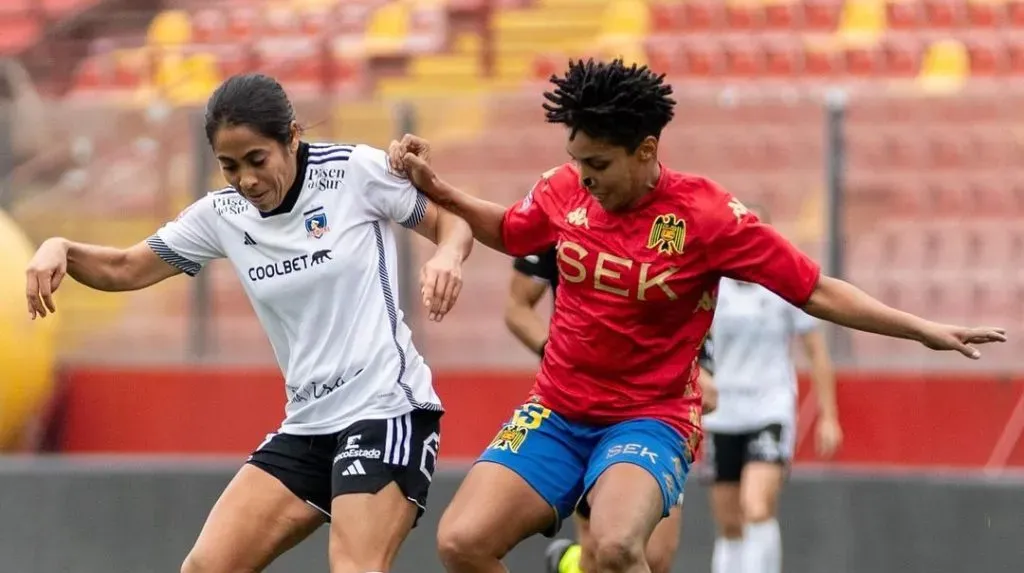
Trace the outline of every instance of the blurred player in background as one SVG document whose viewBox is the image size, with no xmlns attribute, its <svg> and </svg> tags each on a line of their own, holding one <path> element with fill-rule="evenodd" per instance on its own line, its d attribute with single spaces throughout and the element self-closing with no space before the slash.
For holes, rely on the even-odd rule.
<svg viewBox="0 0 1024 573">
<path fill-rule="evenodd" d="M 976 360 L 981 355 L 972 345 L 1006 340 L 1003 329 L 963 327 L 936 323 L 890 308 L 846 282 L 823 275 L 818 266 L 712 180 L 670 170 L 658 161 L 659 137 L 675 113 L 671 87 L 644 66 L 574 61 L 546 95 L 547 121 L 566 126 L 568 153 L 574 162 L 547 171 L 524 198 L 508 208 L 461 191 L 439 178 L 429 165 L 429 143 L 410 134 L 390 147 L 392 161 L 428 196 L 467 221 L 480 243 L 513 256 L 536 255 L 558 245 L 562 279 L 540 370 L 532 392 L 471 469 L 442 518 L 438 533 L 441 558 L 450 573 L 501 572 L 501 558 L 522 540 L 540 531 L 552 536 L 564 519 L 576 511 L 589 522 L 590 542 L 584 549 L 584 571 L 646 573 L 645 545 L 656 526 L 678 502 L 701 434 L 696 357 L 711 324 L 718 281 L 723 276 L 759 284 L 814 316 L 860 330 L 915 340 L 935 350 L 954 350 Z"/>
<path fill-rule="evenodd" d="M 329 555 L 332 573 L 387 572 L 399 548 L 423 512 L 436 459 L 443 408 L 433 388 L 431 372 L 413 344 L 398 303 L 396 241 L 389 222 L 395 221 L 435 242 L 439 247 L 422 272 L 424 302 L 435 320 L 444 315 L 458 295 L 462 263 L 472 248 L 472 235 L 463 221 L 431 203 L 405 180 L 392 174 L 385 152 L 364 146 L 303 143 L 288 96 L 273 78 L 252 74 L 229 78 L 211 97 L 206 110 L 206 135 L 230 187 L 198 200 L 147 240 L 125 249 L 83 244 L 56 237 L 43 243 L 30 262 L 27 275 L 28 309 L 34 319 L 56 311 L 52 296 L 66 274 L 88 287 L 109 292 L 142 289 L 179 274 L 196 275 L 209 261 L 226 257 L 234 267 L 273 348 L 286 382 L 285 422 L 258 447 L 221 495 L 180 570 L 184 573 L 258 571 L 330 520 Z"/>
<path fill-rule="evenodd" d="M 536 310 L 537 304 L 550 287 L 553 300 L 556 295 L 559 279 L 557 260 L 557 249 L 552 248 L 542 254 L 516 258 L 513 264 L 514 269 L 505 314 L 505 322 L 510 331 L 528 348 L 543 358 L 544 348 L 548 338 L 548 325 Z M 669 573 L 679 542 L 682 525 L 682 514 L 681 505 L 672 508 L 668 516 L 657 525 L 646 546 L 646 557 L 652 573 Z M 576 527 L 580 544 L 567 539 L 554 540 L 548 547 L 546 558 L 549 573 L 577 573 L 581 570 L 582 545 L 589 544 L 586 520 L 576 518 Z M 698 360 L 700 368 L 698 381 L 703 395 L 703 411 L 705 415 L 715 409 L 717 394 L 713 381 L 713 363 L 709 349 L 710 344 L 707 340 L 701 348 Z"/>
<path fill-rule="evenodd" d="M 720 408 L 703 419 L 705 432 L 704 466 L 713 484 L 710 491 L 712 512 L 718 528 L 711 573 L 781 573 L 782 545 L 776 510 L 785 472 L 794 454 L 797 414 L 797 379 L 791 351 L 793 341 L 798 341 L 806 353 L 819 406 L 816 430 L 817 452 L 824 457 L 831 457 L 843 442 L 837 406 L 835 376 L 820 322 L 760 285 L 724 278 L 720 282 L 715 315 L 711 330 L 715 343 Z M 751 209 L 765 225 L 770 221 L 765 208 L 751 205 Z"/>
</svg>

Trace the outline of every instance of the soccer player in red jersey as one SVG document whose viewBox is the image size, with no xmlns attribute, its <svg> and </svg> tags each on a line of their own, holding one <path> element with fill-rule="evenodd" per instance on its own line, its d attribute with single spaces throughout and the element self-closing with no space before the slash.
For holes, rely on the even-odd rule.
<svg viewBox="0 0 1024 573">
<path fill-rule="evenodd" d="M 981 355 L 972 345 L 1006 340 L 1004 329 L 972 328 L 936 323 L 890 308 L 846 282 L 823 275 L 818 266 L 712 180 L 671 170 L 658 161 L 659 136 L 673 116 L 672 89 L 646 67 L 626 66 L 619 59 L 610 63 L 574 62 L 546 96 L 547 121 L 567 127 L 567 150 L 573 162 L 546 172 L 524 198 L 509 208 L 466 194 L 439 179 L 428 163 L 428 142 L 410 135 L 390 146 L 393 164 L 435 202 L 467 220 L 479 242 L 513 256 L 533 255 L 557 244 L 561 283 L 542 364 L 530 396 L 498 433 L 467 476 L 441 520 L 438 537 L 440 555 L 449 573 L 504 572 L 500 559 L 520 541 L 540 531 L 551 535 L 574 510 L 589 521 L 589 542 L 582 552 L 584 572 L 648 572 L 643 549 L 653 529 L 679 500 L 701 431 L 696 356 L 712 320 L 720 276 L 762 285 L 809 314 L 850 328 L 917 341 L 932 349 L 958 351 L 973 359 Z"/>
</svg>

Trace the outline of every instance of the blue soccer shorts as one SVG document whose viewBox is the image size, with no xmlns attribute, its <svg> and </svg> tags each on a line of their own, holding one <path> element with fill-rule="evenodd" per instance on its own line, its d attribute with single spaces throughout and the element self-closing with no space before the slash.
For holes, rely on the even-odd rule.
<svg viewBox="0 0 1024 573">
<path fill-rule="evenodd" d="M 491 442 L 478 460 L 500 464 L 517 473 L 556 511 L 558 519 L 554 527 L 544 534 L 552 537 L 558 530 L 562 521 L 578 509 L 585 517 L 589 512 L 584 498 L 600 477 L 610 466 L 620 463 L 630 463 L 646 469 L 659 484 L 663 500 L 663 518 L 674 506 L 682 504 L 684 484 L 692 462 L 683 435 L 663 422 L 648 417 L 601 426 L 572 422 L 539 404 L 527 403 L 517 409 Z"/>
</svg>

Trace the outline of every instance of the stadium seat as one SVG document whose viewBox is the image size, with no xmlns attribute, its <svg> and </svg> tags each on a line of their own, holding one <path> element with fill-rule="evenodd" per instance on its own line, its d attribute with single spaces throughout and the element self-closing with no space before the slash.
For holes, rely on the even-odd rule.
<svg viewBox="0 0 1024 573">
<path fill-rule="evenodd" d="M 1006 0 L 966 0 L 964 18 L 968 26 L 975 28 L 998 28 L 1004 26 L 1007 20 Z"/>
<path fill-rule="evenodd" d="M 952 89 L 959 89 L 968 78 L 970 71 L 967 51 L 963 43 L 957 40 L 947 39 L 934 42 L 930 45 L 925 53 L 918 79 L 919 85 L 926 90 L 946 91 Z"/>
<path fill-rule="evenodd" d="M 668 33 L 682 29 L 684 20 L 683 7 L 681 3 L 669 0 L 655 0 L 650 4 L 649 9 L 651 21 L 651 29 L 654 34 L 663 34 Z"/>
<path fill-rule="evenodd" d="M 763 6 L 760 0 L 724 0 L 725 7 L 724 12 L 726 26 L 734 31 L 754 30 L 761 28 L 764 24 L 764 19 Z"/>
<path fill-rule="evenodd" d="M 791 31 L 795 29 L 799 29 L 803 24 L 802 18 L 798 15 L 797 8 L 798 0 L 764 0 L 763 15 L 765 28 L 770 30 L 785 31 Z"/>
<path fill-rule="evenodd" d="M 802 52 L 799 45 L 787 38 L 766 40 L 763 46 L 764 62 L 764 70 L 766 75 L 770 77 L 795 77 L 803 71 Z"/>
<path fill-rule="evenodd" d="M 843 4 L 841 0 L 803 0 L 803 22 L 804 28 L 810 31 L 823 32 L 832 32 L 837 29 Z"/>
<path fill-rule="evenodd" d="M 301 13 L 297 11 L 294 7 L 285 2 L 272 3 L 267 6 L 263 14 L 263 37 L 277 36 L 290 37 L 302 33 L 302 24 Z"/>
<path fill-rule="evenodd" d="M 1005 63 L 1005 73 L 1014 76 L 1024 76 L 1024 39 L 1019 38 L 1015 35 L 1005 37 L 1003 44 L 1003 55 Z"/>
<path fill-rule="evenodd" d="M 886 28 L 885 13 L 885 5 L 877 0 L 848 0 L 843 4 L 837 34 L 847 42 L 868 42 L 873 41 L 881 35 Z"/>
<path fill-rule="evenodd" d="M 226 31 L 227 35 L 226 41 L 231 41 L 242 42 L 259 36 L 262 32 L 262 16 L 258 7 L 253 5 L 245 4 L 231 6 L 227 15 L 227 27 Z"/>
<path fill-rule="evenodd" d="M 920 69 L 922 45 L 915 37 L 890 37 L 882 41 L 883 74 L 888 77 L 913 78 Z"/>
<path fill-rule="evenodd" d="M 926 25 L 932 28 L 947 29 L 953 28 L 959 25 L 963 20 L 963 0 L 923 0 L 924 4 L 924 13 Z"/>
<path fill-rule="evenodd" d="M 688 0 L 682 4 L 682 13 L 681 30 L 690 32 L 714 30 L 724 26 L 724 17 L 721 0 Z"/>
<path fill-rule="evenodd" d="M 187 12 L 180 10 L 168 10 L 159 13 L 151 22 L 147 31 L 146 42 L 152 46 L 181 46 L 192 42 L 192 24 L 190 16 Z"/>
<path fill-rule="evenodd" d="M 1019 28 L 1024 27 L 1024 0 L 1005 0 L 1004 12 L 1007 23 L 1010 27 Z"/>
<path fill-rule="evenodd" d="M 200 44 L 209 44 L 225 40 L 227 27 L 227 18 L 223 10 L 215 8 L 204 8 L 197 11 L 191 18 L 192 26 L 192 42 Z"/>
<path fill-rule="evenodd" d="M 803 72 L 805 76 L 824 79 L 836 77 L 845 71 L 845 63 L 841 53 L 828 45 L 819 45 L 815 43 L 808 43 L 804 45 L 803 56 Z"/>
<path fill-rule="evenodd" d="M 967 51 L 969 67 L 971 76 L 978 78 L 999 76 L 1006 72 L 1008 65 L 1006 52 L 996 38 L 986 35 L 978 35 L 965 40 L 965 47 Z"/>
<path fill-rule="evenodd" d="M 411 10 L 404 3 L 390 3 L 381 6 L 372 13 L 367 24 L 365 35 L 365 46 L 368 53 L 376 55 L 393 54 L 403 51 L 406 39 L 410 31 Z"/>
<path fill-rule="evenodd" d="M 724 45 L 725 67 L 725 72 L 730 76 L 738 78 L 752 78 L 761 75 L 764 70 L 764 52 L 759 45 L 745 38 L 737 38 L 731 40 Z"/>
<path fill-rule="evenodd" d="M 921 0 L 887 0 L 886 5 L 886 19 L 887 27 L 892 30 L 916 30 L 922 26 L 924 21 L 924 12 Z"/>
<path fill-rule="evenodd" d="M 606 6 L 601 22 L 601 28 L 599 33 L 602 40 L 611 41 L 626 39 L 633 40 L 642 38 L 649 34 L 651 29 L 651 20 L 650 13 L 646 4 L 643 0 L 613 0 Z"/>
<path fill-rule="evenodd" d="M 711 42 L 696 40 L 687 40 L 680 44 L 679 70 L 681 74 L 693 77 L 711 77 L 723 71 L 723 59 L 717 45 Z"/>
<path fill-rule="evenodd" d="M 646 56 L 648 64 L 652 69 L 660 73 L 664 73 L 670 76 L 675 76 L 679 71 L 679 62 L 678 58 L 680 50 L 678 44 L 674 41 L 655 38 L 650 38 L 645 43 Z"/>
<path fill-rule="evenodd" d="M 883 69 L 883 56 L 881 51 L 875 44 L 857 44 L 847 46 L 844 51 L 844 56 L 845 70 L 848 75 L 859 78 L 870 79 L 880 74 Z"/>
</svg>

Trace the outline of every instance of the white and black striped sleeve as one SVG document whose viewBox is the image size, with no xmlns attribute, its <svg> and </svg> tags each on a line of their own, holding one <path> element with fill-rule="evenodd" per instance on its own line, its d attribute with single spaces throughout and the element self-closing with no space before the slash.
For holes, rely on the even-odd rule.
<svg viewBox="0 0 1024 573">
<path fill-rule="evenodd" d="M 149 247 L 165 262 L 190 276 L 194 276 L 211 260 L 225 257 L 218 240 L 215 230 L 217 216 L 208 196 L 190 205 L 174 220 L 167 223 L 146 240 Z"/>
<path fill-rule="evenodd" d="M 372 211 L 378 218 L 394 221 L 407 228 L 414 228 L 420 223 L 426 214 L 428 198 L 415 188 L 408 179 L 394 173 L 390 167 L 385 151 L 365 145 L 358 145 L 351 157 L 350 174 L 355 175 L 352 182 L 359 187 Z"/>
</svg>

